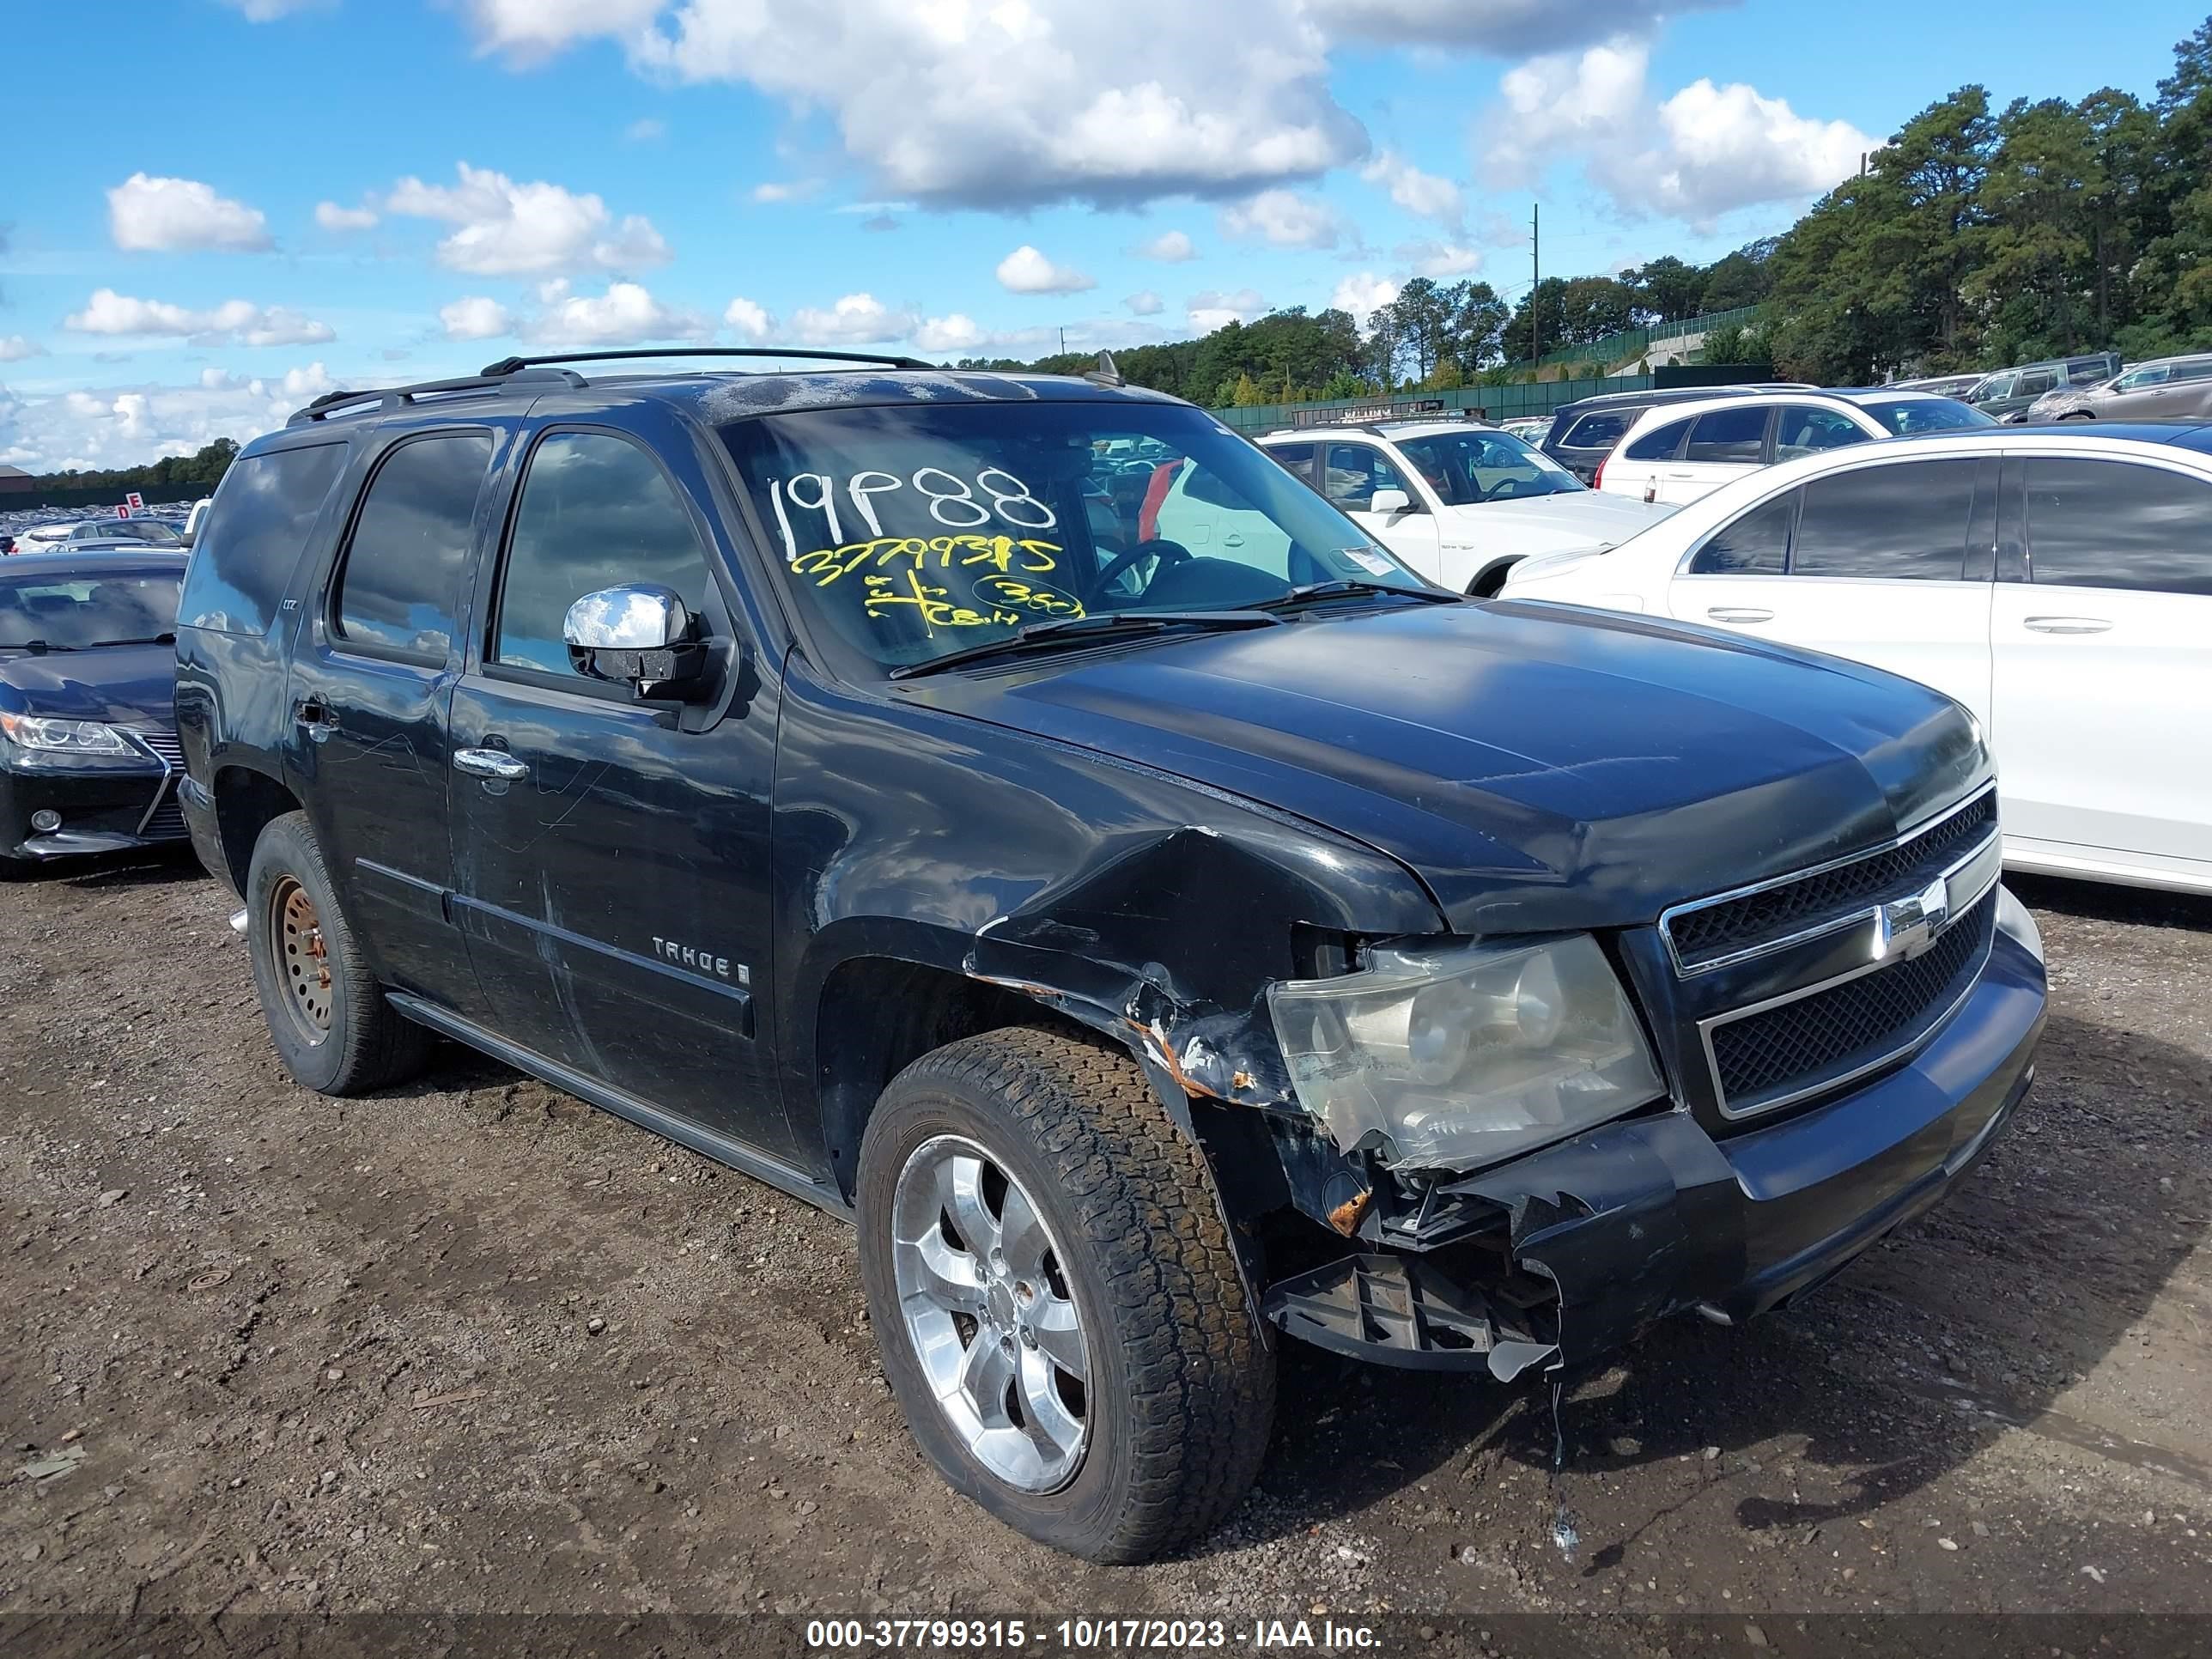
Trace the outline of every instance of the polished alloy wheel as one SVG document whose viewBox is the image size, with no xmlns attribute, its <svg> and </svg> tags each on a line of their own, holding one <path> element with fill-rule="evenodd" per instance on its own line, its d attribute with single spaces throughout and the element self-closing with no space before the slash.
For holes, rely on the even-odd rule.
<svg viewBox="0 0 2212 1659">
<path fill-rule="evenodd" d="M 1000 1480 L 1027 1492 L 1052 1492 L 1074 1479 L 1087 1443 L 1090 1361 L 1083 1324 L 1057 1247 L 1030 1198 L 981 1146 L 962 1137 L 940 1134 L 916 1147 L 897 1177 L 892 1209 L 894 1273 L 906 1334 L 939 1405 L 975 1460 Z"/>
<path fill-rule="evenodd" d="M 329 1034 L 333 1008 L 333 984 L 327 949 L 316 908 L 300 882 L 289 876 L 278 878 L 270 892 L 269 937 L 284 1007 L 307 1040 L 318 1043 Z"/>
</svg>

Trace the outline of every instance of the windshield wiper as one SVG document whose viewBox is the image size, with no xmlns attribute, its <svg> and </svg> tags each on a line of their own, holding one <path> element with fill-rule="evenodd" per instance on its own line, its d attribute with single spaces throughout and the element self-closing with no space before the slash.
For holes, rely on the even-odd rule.
<svg viewBox="0 0 2212 1659">
<path fill-rule="evenodd" d="M 19 642 L 0 643 L 0 649 L 13 650 L 23 650 L 37 654 L 57 651 L 69 651 L 76 648 L 67 645 L 54 645 L 42 638 Z"/>
<path fill-rule="evenodd" d="M 152 644 L 174 644 L 176 638 L 174 632 L 166 632 L 156 635 L 144 638 L 128 638 L 98 641 L 100 645 L 113 646 L 126 646 Z"/>
<path fill-rule="evenodd" d="M 1257 608 L 1217 611 L 1115 611 L 1029 623 L 1012 634 L 927 660 L 891 669 L 890 678 L 904 680 L 997 657 L 1125 635 L 1151 635 L 1183 628 L 1224 631 L 1282 625 L 1280 618 Z"/>
<path fill-rule="evenodd" d="M 1273 611 L 1292 609 L 1311 603 L 1342 597 L 1382 595 L 1410 599 L 1428 603 L 1463 603 L 1466 596 L 1438 588 L 1414 588 L 1356 579 L 1337 579 L 1295 586 L 1279 597 L 1259 602 L 1255 608 Z"/>
</svg>

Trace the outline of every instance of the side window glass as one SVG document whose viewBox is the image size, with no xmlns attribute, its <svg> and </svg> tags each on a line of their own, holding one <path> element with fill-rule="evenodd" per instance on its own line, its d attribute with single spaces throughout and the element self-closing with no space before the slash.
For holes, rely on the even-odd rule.
<svg viewBox="0 0 2212 1659">
<path fill-rule="evenodd" d="M 2191 381 L 2212 378 L 2212 358 L 2191 361 L 2172 366 L 2169 377 L 2175 381 Z"/>
<path fill-rule="evenodd" d="M 347 448 L 342 442 L 269 451 L 233 463 L 220 484 L 187 567 L 179 617 L 185 625 L 218 632 L 258 635 L 267 633 L 311 531 L 339 473 Z"/>
<path fill-rule="evenodd" d="M 1816 406 L 1785 405 L 1780 410 L 1776 436 L 1776 459 L 1779 461 L 1865 441 L 1868 436 L 1851 419 L 1838 411 Z"/>
<path fill-rule="evenodd" d="M 1683 459 L 1689 462 L 1759 463 L 1769 410 L 1765 405 L 1717 410 L 1696 417 Z"/>
<path fill-rule="evenodd" d="M 2017 395 L 2038 395 L 2051 391 L 2056 383 L 2056 376 L 2049 371 L 2022 374 L 2018 384 Z"/>
<path fill-rule="evenodd" d="M 1624 412 L 1595 413 L 1582 417 L 1559 443 L 1559 447 L 1580 449 L 1609 448 L 1617 444 L 1640 413 L 1641 410 Z"/>
<path fill-rule="evenodd" d="M 1692 567 L 1692 574 L 1779 575 L 1784 573 L 1791 514 L 1798 493 L 1794 491 L 1763 504 L 1717 532 L 1701 547 Z"/>
<path fill-rule="evenodd" d="M 1962 580 L 1976 468 L 1973 460 L 1944 460 L 1867 467 L 1807 483 L 1790 563 L 1792 575 L 1885 579 Z"/>
<path fill-rule="evenodd" d="M 1311 485 L 1315 478 L 1315 459 L 1317 447 L 1315 444 L 1297 443 L 1267 446 L 1267 453 L 1303 482 Z"/>
<path fill-rule="evenodd" d="M 1626 459 L 1637 461 L 1662 461 L 1674 459 L 1683 439 L 1692 423 L 1690 419 L 1686 418 L 1656 428 L 1633 441 L 1624 453 Z"/>
<path fill-rule="evenodd" d="M 2212 484 L 2163 468 L 2112 461 L 2037 459 L 2026 463 L 2027 514 L 2031 580 L 2037 584 L 2212 596 Z"/>
<path fill-rule="evenodd" d="M 563 635 L 567 612 L 576 599 L 618 584 L 654 584 L 674 590 L 695 617 L 703 611 L 711 584 L 707 561 L 690 513 L 652 456 L 629 441 L 603 433 L 556 432 L 542 440 L 530 458 L 506 557 L 490 660 L 504 665 L 576 678 Z"/>
<path fill-rule="evenodd" d="M 371 478 L 344 552 L 338 585 L 335 633 L 348 644 L 372 646 L 427 663 L 444 663 L 453 641 L 461 577 L 472 554 L 475 508 L 495 444 L 489 433 L 470 432 L 404 441 L 389 452 Z"/>
<path fill-rule="evenodd" d="M 1381 452 L 1365 445 L 1334 444 L 1328 446 L 1325 494 L 1329 501 L 1346 511 L 1368 511 L 1375 492 L 1392 488 L 1404 491 L 1415 504 L 1421 500 Z"/>
</svg>

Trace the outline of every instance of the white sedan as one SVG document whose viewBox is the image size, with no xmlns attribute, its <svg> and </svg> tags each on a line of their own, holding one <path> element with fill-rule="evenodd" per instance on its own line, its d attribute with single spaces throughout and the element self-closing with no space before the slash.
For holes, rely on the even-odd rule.
<svg viewBox="0 0 2212 1659">
<path fill-rule="evenodd" d="M 1644 530 L 1672 509 L 1601 495 L 1530 445 L 1498 429 L 1462 422 L 1426 420 L 1273 433 L 1257 440 L 1261 448 L 1333 502 L 1410 568 L 1437 584 L 1481 597 L 1495 594 L 1513 564 L 1539 554 L 1608 547 Z M 1215 545 L 1243 548 L 1238 556 L 1280 573 L 1287 568 L 1288 547 L 1272 521 L 1187 465 L 1158 504 L 1157 533 L 1200 551 Z"/>
<path fill-rule="evenodd" d="M 1504 598 L 1573 603 L 1677 618 L 1728 634 L 1811 647 L 1899 672 L 1950 694 L 1979 718 L 1996 753 L 2008 864 L 2022 870 L 2212 893 L 2212 427 L 2112 425 L 2086 431 L 1993 428 L 1887 441 L 1784 463 L 1727 484 L 1609 553 L 1529 560 L 1510 573 Z"/>
</svg>

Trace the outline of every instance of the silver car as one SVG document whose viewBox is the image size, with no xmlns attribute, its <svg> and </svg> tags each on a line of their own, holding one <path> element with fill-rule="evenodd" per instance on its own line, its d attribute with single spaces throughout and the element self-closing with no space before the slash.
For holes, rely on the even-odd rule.
<svg viewBox="0 0 2212 1659">
<path fill-rule="evenodd" d="M 2036 422 L 2094 420 L 2212 419 L 2212 354 L 2197 354 L 2151 360 L 2128 368 L 2113 378 L 2094 386 L 2059 388 L 2039 398 L 2027 411 L 2026 419 Z"/>
</svg>

